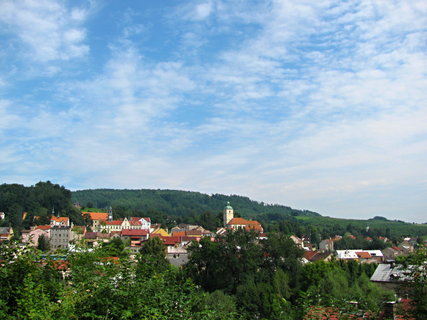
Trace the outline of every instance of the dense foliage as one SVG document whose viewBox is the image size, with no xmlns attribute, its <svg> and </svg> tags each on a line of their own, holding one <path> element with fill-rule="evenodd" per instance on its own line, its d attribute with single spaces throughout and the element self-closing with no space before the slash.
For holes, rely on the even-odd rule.
<svg viewBox="0 0 427 320">
<path fill-rule="evenodd" d="M 217 243 L 204 238 L 200 244 L 194 243 L 191 248 L 191 259 L 183 271 L 176 269 L 165 263 L 163 244 L 156 238 L 150 239 L 137 255 L 136 260 L 130 260 L 125 244 L 118 239 L 103 245 L 92 252 L 77 252 L 62 256 L 62 260 L 53 260 L 54 256 L 47 257 L 35 248 L 22 248 L 4 243 L 0 245 L 0 285 L 2 292 L 0 299 L 0 318 L 5 319 L 193 319 L 219 320 L 224 319 L 300 319 L 312 305 L 334 306 L 345 312 L 353 312 L 355 307 L 347 302 L 354 299 L 360 303 L 357 309 L 368 310 L 373 314 L 379 310 L 384 299 L 391 299 L 390 293 L 381 290 L 367 279 L 376 266 L 356 263 L 318 262 L 305 265 L 300 264 L 301 252 L 288 237 L 281 234 L 273 234 L 269 239 L 258 241 L 255 234 L 246 232 L 236 232 L 228 234 Z"/>
<path fill-rule="evenodd" d="M 382 301 L 395 298 L 391 292 L 384 291 L 368 280 L 377 265 L 361 264 L 353 261 L 349 262 L 319 262 L 302 265 L 300 261 L 303 252 L 296 247 L 292 240 L 282 234 L 271 234 L 268 239 L 258 241 L 255 234 L 242 231 L 228 234 L 219 241 L 213 242 L 206 238 L 198 244 L 194 244 L 190 249 L 191 253 L 190 260 L 185 269 L 187 275 L 209 292 L 216 292 L 220 291 L 235 298 L 242 315 L 247 318 L 284 319 L 293 319 L 303 316 L 311 305 L 335 306 L 349 312 L 355 307 L 348 303 L 353 300 L 359 302 L 358 308 L 370 311 L 374 314 L 380 311 Z"/>
<path fill-rule="evenodd" d="M 17 184 L 4 184 L 0 185 L 0 211 L 6 212 L 6 219 L 0 223 L 7 226 L 10 222 L 14 228 L 18 230 L 27 228 L 35 223 L 35 216 L 39 217 L 38 224 L 44 224 L 49 223 L 53 209 L 55 213 L 64 216 L 69 216 L 72 221 L 76 224 L 83 224 L 82 218 L 80 212 L 73 207 L 71 200 L 71 192 L 62 186 L 48 182 L 40 182 L 33 186 L 28 187 Z"/>
<path fill-rule="evenodd" d="M 412 279 L 411 288 L 412 286 L 412 298 L 416 307 L 415 312 L 419 319 L 427 319 L 427 248 L 425 247 L 420 249 L 406 257 L 399 257 L 398 262 L 403 268 L 407 270 L 410 275 Z"/>
<path fill-rule="evenodd" d="M 199 289 L 178 270 L 167 266 L 159 270 L 155 270 L 138 259 L 138 262 L 131 262 L 126 255 L 119 259 L 109 256 L 113 247 L 106 245 L 93 252 L 83 252 L 70 254 L 67 261 L 49 260 L 34 249 L 27 248 L 23 249 L 2 243 L 0 247 L 0 286 L 2 290 L 0 297 L 0 319 L 44 319 L 157 319 L 161 320 L 172 319 L 198 319 L 202 320 L 237 319 L 234 302 L 225 295 L 206 293 Z M 112 245 L 121 254 L 120 245 Z M 146 252 L 145 258 L 151 254 Z M 217 303 L 210 303 L 213 299 Z"/>
</svg>

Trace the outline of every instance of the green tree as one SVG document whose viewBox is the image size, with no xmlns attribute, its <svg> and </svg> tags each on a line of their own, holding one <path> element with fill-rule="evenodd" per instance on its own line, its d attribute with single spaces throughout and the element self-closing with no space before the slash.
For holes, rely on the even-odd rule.
<svg viewBox="0 0 427 320">
<path fill-rule="evenodd" d="M 163 272 L 168 268 L 169 264 L 165 256 L 166 254 L 166 248 L 161 238 L 159 237 L 153 237 L 143 243 L 143 245 L 140 250 L 140 255 L 138 261 L 139 266 L 144 265 L 144 268 L 139 268 L 140 271 L 149 272 L 149 274 Z"/>
<path fill-rule="evenodd" d="M 49 251 L 50 247 L 50 242 L 48 238 L 43 235 L 41 235 L 38 239 L 38 243 L 37 248 L 42 251 Z"/>
</svg>

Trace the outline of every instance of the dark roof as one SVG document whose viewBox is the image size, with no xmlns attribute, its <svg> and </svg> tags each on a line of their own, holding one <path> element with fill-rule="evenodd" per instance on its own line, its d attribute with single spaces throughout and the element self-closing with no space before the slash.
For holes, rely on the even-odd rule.
<svg viewBox="0 0 427 320">
<path fill-rule="evenodd" d="M 84 237 L 87 239 L 96 239 L 97 235 L 97 233 L 95 232 L 86 232 Z"/>
</svg>

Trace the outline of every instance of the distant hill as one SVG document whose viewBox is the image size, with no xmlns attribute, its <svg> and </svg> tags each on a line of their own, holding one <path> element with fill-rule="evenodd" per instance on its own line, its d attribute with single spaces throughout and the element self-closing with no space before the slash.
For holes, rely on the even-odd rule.
<svg viewBox="0 0 427 320">
<path fill-rule="evenodd" d="M 185 217 L 194 214 L 200 214 L 207 211 L 217 214 L 222 211 L 228 201 L 238 214 L 245 217 L 254 218 L 262 214 L 273 214 L 287 216 L 320 216 L 319 214 L 311 211 L 294 209 L 290 207 L 276 204 L 266 204 L 262 202 L 253 201 L 247 197 L 232 195 L 229 196 L 220 194 L 209 195 L 197 192 L 173 190 L 158 190 L 144 189 L 138 190 L 94 189 L 89 190 L 81 190 L 72 192 L 72 200 L 79 203 L 84 206 L 102 208 L 112 206 L 118 213 L 133 211 L 145 211 L 143 212 L 156 211 L 168 215 L 180 217 Z"/>
<path fill-rule="evenodd" d="M 376 217 L 366 220 L 335 218 L 324 216 L 297 216 L 297 220 L 311 226 L 324 229 L 336 230 L 336 234 L 342 234 L 346 232 L 357 235 L 361 234 L 373 236 L 387 236 L 388 238 L 393 237 L 415 237 L 419 236 L 423 237 L 427 236 L 427 224 L 421 224 L 409 223 L 399 220 L 389 220 L 383 217 L 376 216 Z"/>
</svg>

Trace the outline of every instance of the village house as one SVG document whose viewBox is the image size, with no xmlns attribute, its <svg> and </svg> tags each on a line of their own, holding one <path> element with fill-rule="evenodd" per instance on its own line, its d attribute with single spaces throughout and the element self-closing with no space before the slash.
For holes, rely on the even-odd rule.
<svg viewBox="0 0 427 320">
<path fill-rule="evenodd" d="M 324 239 L 326 240 L 322 240 L 319 244 L 319 250 L 323 252 L 333 252 L 334 250 L 334 241 L 331 239 Z"/>
<path fill-rule="evenodd" d="M 10 227 L 0 227 L 0 242 L 5 241 L 10 241 L 12 238 L 14 233 L 12 227 L 8 226 Z"/>
<path fill-rule="evenodd" d="M 92 231 L 97 232 L 105 232 L 109 233 L 115 231 L 119 232 L 126 229 L 146 230 L 150 231 L 151 227 L 151 219 L 147 217 L 143 218 L 139 217 L 122 218 L 124 219 L 113 220 L 113 212 L 110 206 L 109 212 L 81 212 L 85 219 L 91 220 L 92 224 Z"/>
<path fill-rule="evenodd" d="M 86 243 L 88 247 L 92 247 L 94 248 L 104 243 L 111 241 L 111 239 L 116 238 L 120 238 L 120 232 L 113 232 L 109 233 L 99 232 L 86 232 L 84 236 L 84 240 Z"/>
<path fill-rule="evenodd" d="M 93 232 L 101 231 L 100 230 L 101 223 L 105 223 L 108 219 L 109 213 L 105 212 L 82 212 L 83 219 L 88 221 L 91 222 L 91 228 Z"/>
<path fill-rule="evenodd" d="M 385 289 L 393 290 L 400 295 L 406 294 L 410 289 L 410 284 L 412 280 L 409 269 L 405 269 L 405 268 L 401 266 L 397 266 L 393 264 L 379 264 L 369 280 L 378 284 Z"/>
<path fill-rule="evenodd" d="M 71 227 L 69 226 L 53 226 L 50 230 L 50 246 L 51 250 L 63 249 L 67 249 L 68 248 L 71 235 Z"/>
<path fill-rule="evenodd" d="M 40 228 L 33 227 L 29 230 L 22 230 L 21 233 L 21 242 L 24 243 L 28 244 L 31 246 L 38 246 L 39 239 L 42 235 L 43 236 L 47 239 L 51 238 L 50 237 L 50 227 L 48 230 Z"/>
<path fill-rule="evenodd" d="M 52 227 L 59 226 L 70 226 L 70 221 L 68 217 L 57 217 L 53 215 L 52 215 L 50 220 L 50 224 Z"/>
<path fill-rule="evenodd" d="M 383 255 L 381 251 L 379 250 L 365 250 L 358 249 L 354 250 L 336 250 L 337 258 L 337 259 L 342 260 L 353 260 L 358 261 L 362 263 L 379 263 L 383 261 Z"/>
<path fill-rule="evenodd" d="M 291 235 L 290 238 L 295 244 L 297 247 L 302 248 L 303 248 L 304 244 L 304 241 L 300 238 L 295 235 Z"/>
<path fill-rule="evenodd" d="M 120 234 L 122 239 L 125 240 L 129 240 L 130 246 L 133 247 L 141 247 L 142 242 L 147 241 L 150 235 L 149 230 L 143 229 L 123 229 L 125 230 L 121 230 Z"/>
<path fill-rule="evenodd" d="M 333 254 L 331 252 L 311 251 L 305 251 L 303 255 L 302 261 L 304 264 L 306 263 L 318 261 L 329 261 L 333 258 Z"/>
</svg>

